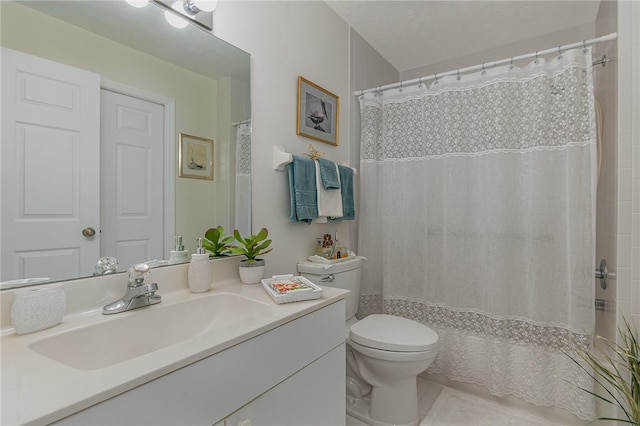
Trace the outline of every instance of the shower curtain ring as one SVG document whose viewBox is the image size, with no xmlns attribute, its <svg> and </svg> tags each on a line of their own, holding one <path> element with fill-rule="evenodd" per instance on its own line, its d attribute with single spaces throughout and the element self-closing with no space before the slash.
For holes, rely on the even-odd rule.
<svg viewBox="0 0 640 426">
<path fill-rule="evenodd" d="M 403 81 L 400 81 L 400 86 L 399 91 L 402 92 L 403 92 Z"/>
<path fill-rule="evenodd" d="M 486 62 L 482 62 L 482 70 L 481 74 L 484 75 L 486 74 L 485 63 Z"/>
<path fill-rule="evenodd" d="M 461 80 L 460 71 L 458 67 L 457 72 L 457 79 L 458 81 Z"/>
<path fill-rule="evenodd" d="M 422 84 L 421 79 L 423 77 L 419 77 L 418 80 L 418 87 L 421 88 L 422 88 Z"/>
<path fill-rule="evenodd" d="M 439 80 L 438 82 L 438 73 L 435 73 L 434 77 L 435 81 L 434 84 L 438 84 Z"/>
</svg>

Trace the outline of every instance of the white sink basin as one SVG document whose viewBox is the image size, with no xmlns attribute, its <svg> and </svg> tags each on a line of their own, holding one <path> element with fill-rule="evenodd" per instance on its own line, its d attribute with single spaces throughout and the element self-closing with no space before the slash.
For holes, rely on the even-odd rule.
<svg viewBox="0 0 640 426">
<path fill-rule="evenodd" d="M 225 328 L 235 327 L 258 321 L 259 317 L 269 312 L 269 305 L 231 293 L 218 293 L 173 304 L 159 304 L 115 315 L 102 322 L 52 335 L 28 345 L 31 349 L 51 359 L 81 370 L 93 370 L 106 367 L 147 354 L 151 352 L 195 338 L 204 338 L 207 333 Z"/>
</svg>

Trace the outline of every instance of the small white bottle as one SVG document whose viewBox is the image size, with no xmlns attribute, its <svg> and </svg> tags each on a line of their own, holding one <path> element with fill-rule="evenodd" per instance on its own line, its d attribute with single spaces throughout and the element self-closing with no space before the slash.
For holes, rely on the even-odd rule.
<svg viewBox="0 0 640 426">
<path fill-rule="evenodd" d="M 185 263 L 188 262 L 188 251 L 184 249 L 182 242 L 182 236 L 174 236 L 174 249 L 170 253 L 169 264 Z"/>
<path fill-rule="evenodd" d="M 200 293 L 208 291 L 210 288 L 213 276 L 211 266 L 209 260 L 209 255 L 202 246 L 202 238 L 198 238 L 198 244 L 195 253 L 191 255 L 191 261 L 188 270 L 188 284 L 192 293 Z"/>
</svg>

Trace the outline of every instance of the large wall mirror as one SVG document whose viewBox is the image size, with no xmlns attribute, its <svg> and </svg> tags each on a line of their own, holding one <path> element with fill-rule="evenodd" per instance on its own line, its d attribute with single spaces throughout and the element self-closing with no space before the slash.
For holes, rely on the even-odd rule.
<svg viewBox="0 0 640 426">
<path fill-rule="evenodd" d="M 2 112 L 0 234 L 1 241 L 0 278 L 4 288 L 92 276 L 99 257 L 116 256 L 121 272 L 136 262 L 168 260 L 177 235 L 181 236 L 185 249 L 193 253 L 197 239 L 209 228 L 221 225 L 230 233 L 237 228 L 244 234 L 250 231 L 251 206 L 250 167 L 250 56 L 193 23 L 180 30 L 167 24 L 162 7 L 150 1 L 144 8 L 133 7 L 123 0 L 97 1 L 4 1 L 0 2 L 2 61 Z M 179 177 L 179 156 L 188 156 L 195 169 Z M 180 139 L 191 141 L 181 147 Z"/>
</svg>

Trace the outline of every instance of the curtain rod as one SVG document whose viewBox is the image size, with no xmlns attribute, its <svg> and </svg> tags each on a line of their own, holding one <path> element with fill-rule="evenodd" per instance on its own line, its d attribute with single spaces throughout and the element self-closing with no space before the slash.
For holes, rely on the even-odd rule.
<svg viewBox="0 0 640 426">
<path fill-rule="evenodd" d="M 359 96 L 368 93 L 383 91 L 390 89 L 424 83 L 425 81 L 432 80 L 442 77 L 479 70 L 484 68 L 493 67 L 504 64 L 511 63 L 514 61 L 532 58 L 556 52 L 560 53 L 563 51 L 579 47 L 584 47 L 599 43 L 617 39 L 617 33 L 614 32 L 604 36 L 571 44 L 563 45 L 557 47 L 503 59 L 491 62 L 487 62 L 477 65 L 467 67 L 423 77 L 418 78 L 406 81 L 402 81 L 377 87 L 354 92 L 355 96 Z M 612 59 L 603 58 L 600 60 L 593 63 L 595 64 L 605 64 Z"/>
<path fill-rule="evenodd" d="M 233 122 L 232 125 L 233 127 L 237 127 L 242 124 L 246 124 L 251 122 L 251 119 L 247 119 L 237 122 Z"/>
</svg>

